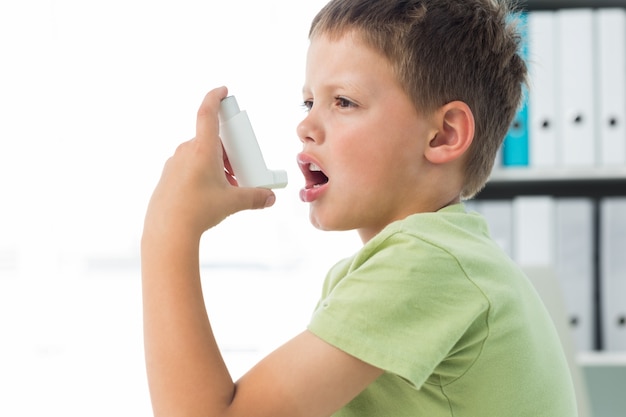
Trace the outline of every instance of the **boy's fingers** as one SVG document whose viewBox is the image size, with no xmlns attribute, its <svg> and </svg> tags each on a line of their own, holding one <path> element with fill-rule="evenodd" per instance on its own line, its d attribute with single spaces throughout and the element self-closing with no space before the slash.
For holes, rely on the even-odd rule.
<svg viewBox="0 0 626 417">
<path fill-rule="evenodd" d="M 206 94 L 197 112 L 196 135 L 196 139 L 201 140 L 206 140 L 212 137 L 216 137 L 219 133 L 219 120 L 217 116 L 221 100 L 227 96 L 228 92 L 227 87 L 219 87 Z"/>
<path fill-rule="evenodd" d="M 195 140 L 203 142 L 210 142 L 213 138 L 217 138 L 219 134 L 219 122 L 218 113 L 221 100 L 227 96 L 228 92 L 226 87 L 220 87 L 211 91 L 205 96 L 203 101 L 199 108 L 197 115 L 196 136 Z M 272 206 L 275 201 L 275 195 L 273 191 L 269 189 L 259 188 L 247 188 L 233 187 L 231 197 L 234 198 L 233 207 L 235 211 L 266 208 Z M 236 181 L 232 176 L 233 172 L 222 146 L 220 146 L 225 169 L 228 180 L 231 185 L 236 185 Z"/>
<path fill-rule="evenodd" d="M 259 188 L 237 188 L 238 193 L 239 205 L 240 210 L 259 209 L 270 207 L 274 204 L 276 199 L 273 191 L 269 189 Z"/>
</svg>

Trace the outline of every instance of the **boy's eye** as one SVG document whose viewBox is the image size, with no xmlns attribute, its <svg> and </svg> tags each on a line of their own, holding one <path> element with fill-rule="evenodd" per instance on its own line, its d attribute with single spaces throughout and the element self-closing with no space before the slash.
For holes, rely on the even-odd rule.
<svg viewBox="0 0 626 417">
<path fill-rule="evenodd" d="M 335 97 L 335 99 L 337 106 L 341 108 L 345 108 L 356 107 L 356 104 L 349 100 L 343 97 L 337 96 L 339 97 Z"/>
<path fill-rule="evenodd" d="M 343 97 L 338 96 L 334 98 L 335 102 L 335 105 L 340 108 L 350 108 L 358 106 L 353 102 Z M 306 112 L 310 111 L 313 107 L 313 100 L 304 100 L 302 104 L 302 106 Z"/>
</svg>

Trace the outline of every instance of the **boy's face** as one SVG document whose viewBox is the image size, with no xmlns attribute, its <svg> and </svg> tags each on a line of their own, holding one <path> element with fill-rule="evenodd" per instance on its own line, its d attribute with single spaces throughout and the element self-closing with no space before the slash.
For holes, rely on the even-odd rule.
<svg viewBox="0 0 626 417">
<path fill-rule="evenodd" d="M 307 184 L 300 194 L 303 201 L 310 203 L 310 219 L 315 226 L 324 230 L 358 230 L 363 241 L 367 241 L 390 223 L 427 208 L 428 190 L 428 164 L 424 157 L 424 150 L 435 133 L 432 120 L 419 114 L 395 77 L 390 64 L 386 58 L 364 44 L 358 37 L 348 33 L 335 41 L 325 36 L 318 36 L 312 40 L 308 51 L 303 99 L 310 112 L 296 129 L 304 148 L 298 159 Z M 323 173 L 311 173 L 319 168 Z"/>
</svg>

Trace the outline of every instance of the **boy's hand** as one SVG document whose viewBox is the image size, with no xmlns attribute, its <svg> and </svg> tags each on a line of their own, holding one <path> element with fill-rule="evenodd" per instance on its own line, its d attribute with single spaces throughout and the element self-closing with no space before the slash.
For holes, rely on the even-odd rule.
<svg viewBox="0 0 626 417">
<path fill-rule="evenodd" d="M 238 187 L 233 177 L 224 170 L 230 166 L 225 159 L 218 133 L 218 111 L 220 100 L 228 94 L 225 87 L 209 92 L 198 112 L 196 137 L 180 146 L 168 161 L 148 207 L 142 243 L 142 278 L 144 342 L 148 379 L 154 415 L 310 417 L 330 415 L 353 398 L 381 375 L 382 371 L 327 343 L 308 331 L 303 332 L 268 356 L 235 384 L 223 359 L 213 333 L 204 302 L 199 263 L 199 240 L 202 233 L 231 214 L 240 210 L 266 207 L 274 202 L 274 193 L 267 189 Z"/>
<path fill-rule="evenodd" d="M 146 216 L 146 230 L 149 226 L 154 231 L 182 233 L 190 233 L 195 237 L 199 238 L 203 232 L 219 223 L 228 216 L 236 212 L 247 209 L 257 209 L 272 206 L 275 200 L 275 195 L 271 190 L 259 188 L 240 188 L 230 173 L 230 165 L 224 153 L 219 136 L 219 128 L 218 113 L 221 100 L 227 96 L 227 90 L 224 86 L 213 90 L 206 95 L 198 111 L 195 138 L 180 145 L 173 156 L 166 163 L 160 180 L 151 198 Z"/>
</svg>

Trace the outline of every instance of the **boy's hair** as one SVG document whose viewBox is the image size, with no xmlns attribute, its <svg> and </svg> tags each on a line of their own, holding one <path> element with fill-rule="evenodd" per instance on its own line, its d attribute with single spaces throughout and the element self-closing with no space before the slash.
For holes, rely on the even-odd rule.
<svg viewBox="0 0 626 417">
<path fill-rule="evenodd" d="M 398 79 L 418 110 L 427 114 L 452 101 L 459 100 L 465 102 L 472 110 L 475 120 L 475 136 L 467 156 L 465 171 L 465 183 L 460 195 L 463 199 L 471 198 L 484 186 L 491 172 L 499 148 L 522 99 L 522 85 L 526 83 L 526 66 L 519 52 L 521 38 L 512 15 L 513 6 L 505 0 L 332 0 L 314 17 L 309 34 L 310 39 L 321 35 L 337 38 L 349 31 L 355 31 L 366 44 L 389 59 Z"/>
</svg>

